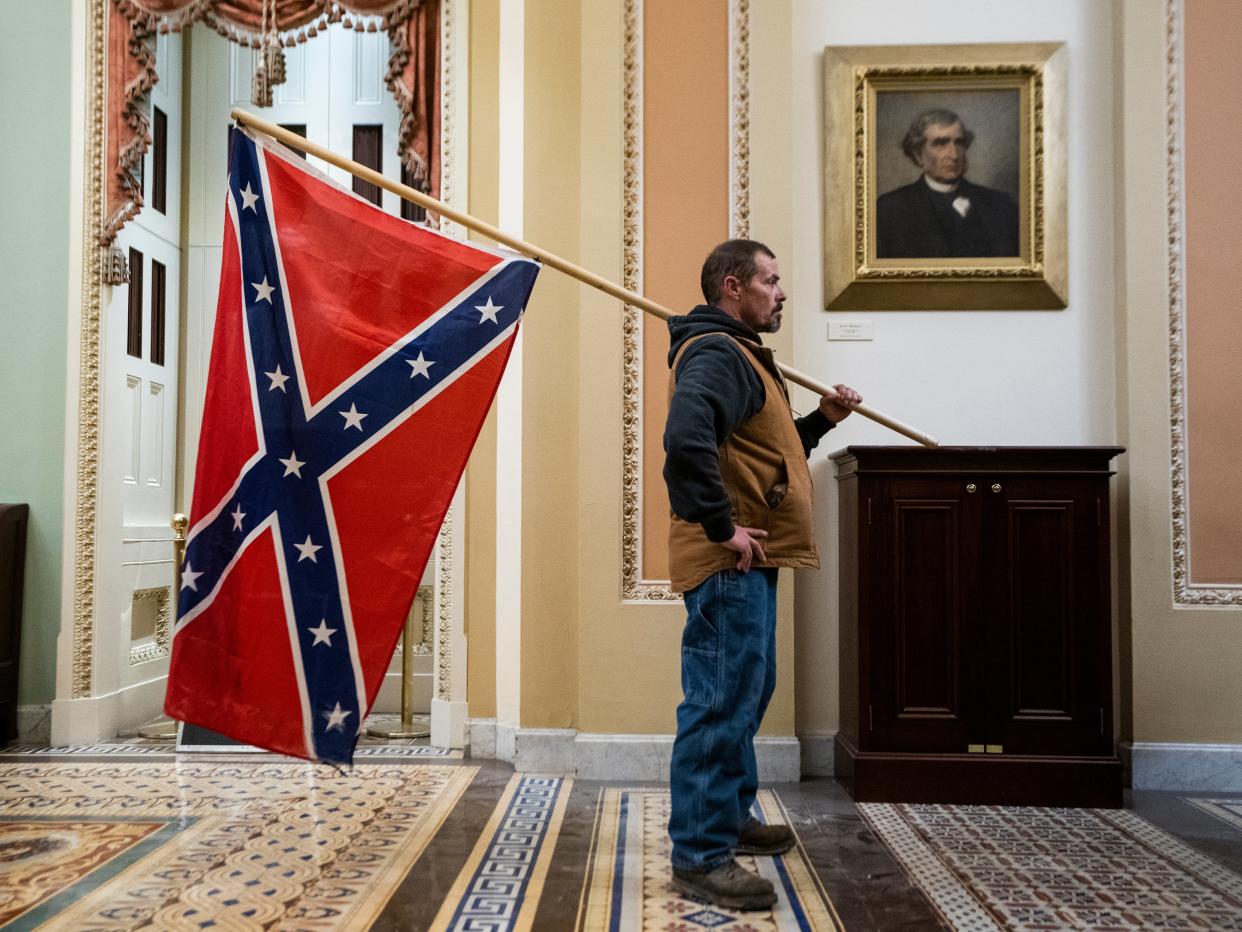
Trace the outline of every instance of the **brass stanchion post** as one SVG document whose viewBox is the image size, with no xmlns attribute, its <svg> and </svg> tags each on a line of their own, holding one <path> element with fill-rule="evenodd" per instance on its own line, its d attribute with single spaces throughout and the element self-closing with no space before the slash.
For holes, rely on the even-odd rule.
<svg viewBox="0 0 1242 932">
<path fill-rule="evenodd" d="M 402 636 L 402 673 L 401 718 L 399 726 L 395 728 L 372 726 L 367 728 L 367 735 L 389 739 L 406 739 L 426 737 L 430 735 L 430 731 L 414 731 L 412 703 L 413 705 L 412 687 L 414 650 L 413 616 L 412 611 L 406 621 Z"/>
<path fill-rule="evenodd" d="M 186 532 L 188 528 L 188 518 L 185 514 L 175 513 L 170 524 L 175 534 L 172 540 L 173 548 L 173 580 L 168 614 L 170 619 L 156 625 L 155 636 L 156 643 L 164 652 L 169 650 L 171 639 L 171 626 L 175 621 L 181 569 L 186 545 Z M 177 724 L 174 720 L 165 718 L 140 727 L 138 732 L 141 737 L 149 739 L 175 739 L 177 734 Z"/>
</svg>

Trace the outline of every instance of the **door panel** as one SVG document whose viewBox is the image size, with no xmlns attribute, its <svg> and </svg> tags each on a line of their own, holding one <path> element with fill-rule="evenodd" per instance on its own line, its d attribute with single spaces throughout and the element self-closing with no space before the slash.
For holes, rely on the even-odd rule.
<svg viewBox="0 0 1242 932">
<path fill-rule="evenodd" d="M 1106 530 L 1098 524 L 1097 492 L 1091 480 L 1059 480 L 1053 490 L 1033 479 L 1004 480 L 1001 491 L 987 495 L 984 531 L 992 561 L 986 603 L 1002 614 L 987 625 L 989 631 L 987 667 L 991 672 L 989 742 L 1003 745 L 1005 753 L 1099 753 L 1105 706 L 1099 691 L 1102 635 L 1109 623 L 1098 580 L 1107 580 L 1107 550 L 1098 546 Z"/>
<path fill-rule="evenodd" d="M 913 751 L 963 753 L 983 726 L 977 714 L 979 689 L 977 651 L 979 641 L 973 609 L 977 602 L 978 542 L 978 496 L 966 492 L 963 483 L 954 480 L 892 481 L 889 496 L 871 508 L 879 520 L 877 553 L 886 554 L 880 577 L 888 582 L 873 594 L 878 606 L 872 668 L 876 677 L 870 749 L 882 750 L 885 746 Z"/>
</svg>

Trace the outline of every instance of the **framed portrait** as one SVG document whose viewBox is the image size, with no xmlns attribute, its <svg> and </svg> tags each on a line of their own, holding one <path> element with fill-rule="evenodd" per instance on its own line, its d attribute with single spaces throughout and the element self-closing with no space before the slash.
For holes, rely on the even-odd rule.
<svg viewBox="0 0 1242 932">
<path fill-rule="evenodd" d="M 1067 267 L 1064 49 L 1061 43 L 830 47 L 825 50 L 825 302 L 827 309 L 1053 309 L 1066 307 Z"/>
</svg>

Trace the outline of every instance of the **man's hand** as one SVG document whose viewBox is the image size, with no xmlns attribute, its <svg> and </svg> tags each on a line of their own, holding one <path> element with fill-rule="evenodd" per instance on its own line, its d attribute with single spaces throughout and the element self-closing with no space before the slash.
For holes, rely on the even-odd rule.
<svg viewBox="0 0 1242 932">
<path fill-rule="evenodd" d="M 765 557 L 761 541 L 767 538 L 769 532 L 756 528 L 736 526 L 731 539 L 722 542 L 723 547 L 739 553 L 736 569 L 744 573 L 750 569 L 753 560 L 763 561 Z"/>
<path fill-rule="evenodd" d="M 823 395 L 819 401 L 819 409 L 832 423 L 838 423 L 850 414 L 853 406 L 862 402 L 864 398 L 857 392 L 844 384 L 838 384 L 833 386 L 834 392 Z"/>
</svg>

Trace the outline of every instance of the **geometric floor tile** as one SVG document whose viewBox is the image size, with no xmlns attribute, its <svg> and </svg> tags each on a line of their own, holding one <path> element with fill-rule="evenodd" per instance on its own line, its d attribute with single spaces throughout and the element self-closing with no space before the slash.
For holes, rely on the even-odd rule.
<svg viewBox="0 0 1242 932">
<path fill-rule="evenodd" d="M 88 929 L 258 929 L 284 926 L 316 930 L 366 928 L 380 911 L 468 786 L 478 768 L 464 766 L 357 764 L 347 773 L 305 763 L 258 761 L 202 762 L 46 762 L 37 760 L 0 763 L 0 920 L 13 919 L 9 928 Z"/>
<path fill-rule="evenodd" d="M 772 881 L 779 899 L 771 911 L 742 912 L 709 906 L 680 896 L 671 885 L 671 841 L 666 830 L 671 807 L 668 790 L 605 788 L 601 792 L 592 851 L 586 875 L 577 928 L 583 932 L 694 932 L 711 929 L 732 932 L 767 930 L 841 930 L 840 919 L 811 867 L 800 844 L 784 856 L 756 858 L 738 855 L 738 863 Z M 759 792 L 756 802 L 762 822 L 784 824 L 788 821 L 776 793 L 766 789 Z"/>
<path fill-rule="evenodd" d="M 1242 831 L 1242 799 L 1236 798 L 1193 798 L 1187 797 L 1185 801 L 1195 806 L 1238 829 Z"/>
<path fill-rule="evenodd" d="M 1021 807 L 860 804 L 864 817 L 952 928 L 965 930 L 1128 929 L 1191 929 L 1242 930 L 1242 877 L 1128 811 Z"/>
<path fill-rule="evenodd" d="M 528 929 L 544 889 L 544 883 L 573 783 L 572 778 L 515 774 L 508 782 L 470 856 L 459 873 L 430 928 L 435 932 L 494 931 Z"/>
</svg>

